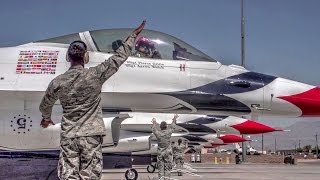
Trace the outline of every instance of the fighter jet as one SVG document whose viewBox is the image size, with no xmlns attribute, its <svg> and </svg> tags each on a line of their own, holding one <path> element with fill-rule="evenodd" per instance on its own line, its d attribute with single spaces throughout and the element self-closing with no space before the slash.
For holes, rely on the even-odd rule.
<svg viewBox="0 0 320 180">
<path fill-rule="evenodd" d="M 148 58 L 137 56 L 138 48 L 132 49 L 132 55 L 121 67 L 118 72 L 105 83 L 102 89 L 102 106 L 108 133 L 104 141 L 106 146 L 117 145 L 120 135 L 120 124 L 124 119 L 113 113 L 133 111 L 138 112 L 201 114 L 220 116 L 280 116 L 287 117 L 320 116 L 320 88 L 290 80 L 260 73 L 252 72 L 242 67 L 234 65 L 224 65 L 181 40 L 167 34 L 151 30 L 144 30 L 138 38 L 144 37 L 150 40 L 144 45 L 153 52 L 157 51 L 161 55 L 156 58 Z M 50 150 L 58 136 L 53 131 L 45 130 L 39 131 L 38 127 L 40 123 L 41 117 L 38 107 L 45 90 L 52 79 L 68 69 L 70 64 L 65 59 L 68 44 L 75 40 L 82 40 L 88 45 L 90 60 L 88 67 L 97 65 L 112 55 L 117 48 L 118 41 L 123 39 L 132 32 L 132 29 L 110 29 L 82 32 L 38 41 L 13 47 L 0 48 L 0 62 L 1 66 L 0 79 L 0 148 L 14 150 L 21 148 L 27 150 L 29 146 L 45 150 Z M 54 122 L 60 122 L 62 111 L 59 101 L 53 109 L 52 118 Z M 58 124 L 50 128 L 59 128 Z M 43 141 L 49 138 L 54 141 Z M 141 46 L 137 42 L 135 47 Z"/>
<path fill-rule="evenodd" d="M 217 144 L 221 144 L 239 142 L 235 135 L 226 136 L 226 134 L 248 134 L 265 133 L 275 131 L 277 130 L 275 129 L 253 121 L 235 117 L 229 117 L 197 115 L 181 114 L 177 122 L 176 133 L 172 136 L 177 137 L 181 137 L 191 142 L 200 142 L 203 144 L 213 143 Z M 169 117 L 173 118 L 173 114 L 141 113 L 129 113 L 127 114 L 120 114 L 116 117 L 105 117 L 104 119 L 105 125 L 107 129 L 112 129 L 107 136 L 104 137 L 103 152 L 107 153 L 114 152 L 133 152 L 147 150 L 150 148 L 152 132 L 151 131 L 151 120 L 154 116 L 158 119 L 165 119 L 169 121 Z M 44 129 L 40 126 L 30 126 L 30 122 L 20 122 L 26 124 L 28 131 L 16 125 L 12 122 L 12 127 L 5 130 L 0 138 L 2 148 L 6 150 L 32 151 L 43 150 L 58 150 L 60 142 L 59 138 L 61 126 L 61 122 Z M 20 119 L 24 117 L 18 116 Z M 17 135 L 13 133 L 17 131 Z M 9 137 L 10 141 L 7 140 Z"/>
<path fill-rule="evenodd" d="M 240 66 L 234 65 L 224 65 L 183 41 L 167 34 L 151 30 L 145 30 L 140 35 L 131 56 L 120 68 L 104 85 L 102 89 L 102 102 L 104 121 L 108 133 L 104 140 L 104 152 L 129 151 L 140 151 L 145 148 L 140 143 L 150 145 L 150 136 L 146 134 L 133 134 L 129 132 L 120 130 L 120 123 L 127 118 L 119 116 L 119 112 L 175 113 L 223 116 L 252 117 L 267 116 L 298 117 L 305 116 L 320 116 L 320 88 L 310 85 L 270 75 L 250 71 Z M 50 151 L 55 150 L 59 141 L 59 132 L 62 109 L 58 101 L 53 109 L 52 118 L 56 125 L 51 126 L 47 129 L 39 129 L 41 117 L 38 107 L 45 90 L 52 79 L 66 71 L 70 65 L 66 60 L 66 52 L 69 44 L 75 40 L 82 40 L 88 45 L 90 61 L 87 67 L 95 66 L 111 56 L 123 39 L 131 33 L 133 29 L 107 29 L 101 30 L 81 32 L 33 42 L 12 47 L 0 48 L 0 62 L 1 66 L 0 77 L 0 149 L 12 151 Z M 150 58 L 139 56 L 139 41 L 142 37 L 150 40 L 143 45 L 153 53 L 157 52 L 158 56 Z"/>
<path fill-rule="evenodd" d="M 177 130 L 186 132 L 197 133 L 197 132 L 202 133 L 225 134 L 259 134 L 272 132 L 277 131 L 283 131 L 280 129 L 276 129 L 266 125 L 260 123 L 253 120 L 232 116 L 218 116 L 210 115 L 188 114 L 179 114 L 179 117 L 177 121 Z M 144 113 L 128 112 L 129 118 L 125 119 L 121 124 L 121 129 L 129 131 L 142 132 L 151 132 L 151 128 L 152 124 L 150 120 L 155 117 L 159 121 L 165 121 L 170 124 L 174 115 L 175 114 L 167 113 Z"/>
<path fill-rule="evenodd" d="M 190 146 L 191 145 L 196 144 L 202 146 L 207 146 L 209 145 L 214 146 L 218 146 L 236 143 L 248 141 L 248 140 L 243 138 L 236 135 L 230 134 L 221 134 L 223 135 L 212 134 L 200 133 L 194 134 L 190 133 L 188 134 L 184 134 L 174 133 L 172 136 L 172 140 L 175 141 L 180 138 L 188 142 Z"/>
<path fill-rule="evenodd" d="M 184 141 L 188 146 L 190 148 L 198 147 L 213 148 L 220 146 L 236 143 L 247 141 L 249 141 L 247 139 L 240 137 L 236 135 L 226 134 L 228 135 L 222 135 L 218 136 L 213 134 L 184 134 L 174 133 L 172 136 L 172 141 L 175 142 L 179 139 L 183 139 Z M 153 140 L 151 142 L 150 148 L 149 150 L 133 152 L 134 155 L 144 155 L 151 154 L 153 155 L 157 153 L 157 147 L 158 147 L 157 143 Z"/>
</svg>

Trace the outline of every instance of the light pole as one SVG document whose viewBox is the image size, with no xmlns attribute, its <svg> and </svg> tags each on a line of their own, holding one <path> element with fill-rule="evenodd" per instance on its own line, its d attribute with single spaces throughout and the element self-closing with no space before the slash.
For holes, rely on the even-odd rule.
<svg viewBox="0 0 320 180">
<path fill-rule="evenodd" d="M 242 142 L 242 162 L 246 162 L 247 148 L 246 142 Z M 244 135 L 242 135 L 242 138 L 244 138 Z"/>
<path fill-rule="evenodd" d="M 244 0 L 241 0 L 241 66 L 245 67 L 245 28 L 244 30 L 245 26 L 244 10 Z"/>
<path fill-rule="evenodd" d="M 244 28 L 245 24 L 244 15 L 244 0 L 241 0 L 241 66 L 245 67 L 244 60 L 245 62 L 245 49 L 244 51 L 245 47 L 244 47 L 245 45 L 245 35 Z M 242 142 L 242 161 L 245 162 L 246 162 L 246 156 L 247 150 L 246 143 L 244 142 Z"/>
<path fill-rule="evenodd" d="M 318 149 L 319 151 L 318 146 L 318 139 L 317 141 L 318 134 L 315 135 L 316 141 L 316 154 L 318 158 Z"/>
<path fill-rule="evenodd" d="M 277 149 L 277 145 L 276 136 L 275 137 L 275 150 L 274 150 L 276 154 Z"/>
<path fill-rule="evenodd" d="M 264 135 L 262 133 L 262 155 L 264 151 Z"/>
</svg>

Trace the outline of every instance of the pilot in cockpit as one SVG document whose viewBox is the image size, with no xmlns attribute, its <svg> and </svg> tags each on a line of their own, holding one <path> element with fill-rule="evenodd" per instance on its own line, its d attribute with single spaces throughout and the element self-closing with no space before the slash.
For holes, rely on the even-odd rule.
<svg viewBox="0 0 320 180">
<path fill-rule="evenodd" d="M 161 59 L 161 54 L 156 49 L 154 44 L 148 38 L 144 37 L 140 37 L 137 41 L 135 45 L 135 51 L 136 49 L 135 56 L 140 57 L 152 58 Z"/>
</svg>

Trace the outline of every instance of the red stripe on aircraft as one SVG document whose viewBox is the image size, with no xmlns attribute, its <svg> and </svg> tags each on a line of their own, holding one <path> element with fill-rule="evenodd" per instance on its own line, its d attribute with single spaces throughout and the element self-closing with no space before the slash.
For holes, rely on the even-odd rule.
<svg viewBox="0 0 320 180">
<path fill-rule="evenodd" d="M 241 137 L 234 135 L 225 135 L 217 138 L 221 139 L 224 143 L 234 143 L 247 141 L 247 140 Z"/>
<path fill-rule="evenodd" d="M 230 126 L 236 129 L 242 134 L 258 134 L 272 132 L 277 131 L 281 131 L 276 129 L 275 129 L 271 127 L 251 120 L 248 120 L 244 122 L 239 124 L 234 125 Z"/>
<path fill-rule="evenodd" d="M 294 95 L 288 96 L 282 96 L 277 98 L 279 98 L 287 101 L 295 105 L 302 110 L 302 115 L 300 116 L 319 116 L 320 114 L 320 89 L 319 87 L 315 87 L 315 88 L 309 90 L 305 92 Z"/>
</svg>

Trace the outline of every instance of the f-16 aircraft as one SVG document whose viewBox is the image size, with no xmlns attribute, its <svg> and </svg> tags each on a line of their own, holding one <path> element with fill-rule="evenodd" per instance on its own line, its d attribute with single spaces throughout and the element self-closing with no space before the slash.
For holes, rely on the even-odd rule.
<svg viewBox="0 0 320 180">
<path fill-rule="evenodd" d="M 250 71 L 240 66 L 232 65 L 224 65 L 181 40 L 167 34 L 151 30 L 144 30 L 137 39 L 136 48 L 132 50 L 132 56 L 120 67 L 119 71 L 106 81 L 102 89 L 102 106 L 108 133 L 104 140 L 105 147 L 118 144 L 120 137 L 120 125 L 124 118 L 114 113 L 125 112 L 181 113 L 188 114 L 201 114 L 219 116 L 250 116 L 254 117 L 265 116 L 299 117 L 304 116 L 320 116 L 320 88 L 306 84 L 282 78 Z M 0 79 L 0 149 L 13 150 L 27 149 L 30 145 L 42 150 L 49 150 L 58 138 L 54 131 L 44 130 L 40 132 L 37 129 L 41 120 L 41 115 L 38 109 L 42 97 L 50 81 L 67 70 L 70 66 L 66 59 L 66 52 L 69 44 L 75 40 L 82 40 L 88 45 L 90 61 L 87 67 L 95 66 L 111 56 L 117 48 L 119 43 L 132 32 L 132 29 L 108 29 L 104 30 L 88 31 L 33 42 L 13 47 L 0 48 L 0 62 L 1 66 Z M 149 58 L 140 56 L 138 50 L 139 42 L 144 42 L 143 46 L 158 55 Z M 62 111 L 59 101 L 57 102 L 52 113 L 52 121 L 60 122 Z M 57 124 L 49 128 L 59 129 L 59 125 Z M 42 141 L 49 137 L 53 141 Z M 149 41 L 139 41 L 142 37 Z"/>
<path fill-rule="evenodd" d="M 156 112 L 166 112 L 221 115 L 253 115 L 257 116 L 268 115 L 273 115 L 289 117 L 310 116 L 320 116 L 319 88 L 309 85 L 268 75 L 252 72 L 238 66 L 226 66 L 184 42 L 172 36 L 159 32 L 145 29 L 140 36 L 150 38 L 150 43 L 144 46 L 150 45 L 161 54 L 161 58 L 144 58 L 135 56 L 137 50 L 133 50 L 132 55 L 121 67 L 118 72 L 107 81 L 102 89 L 102 105 L 105 117 L 112 116 L 114 121 L 106 121 L 110 133 L 106 136 L 111 137 L 112 132 L 118 132 L 116 124 L 117 117 L 110 114 L 121 111 Z M 49 82 L 56 76 L 66 71 L 69 67 L 69 63 L 65 60 L 68 44 L 75 40 L 82 40 L 88 45 L 90 52 L 90 61 L 88 66 L 94 66 L 111 56 L 116 48 L 116 43 L 131 33 L 133 29 L 113 29 L 107 30 L 88 31 L 30 43 L 14 47 L 0 48 L 0 61 L 2 69 L 0 76 L 0 108 L 1 117 L 0 124 L 1 142 L 5 142 L 13 138 L 21 138 L 33 136 L 41 139 L 44 134 L 33 134 L 34 127 L 39 125 L 41 117 L 38 107 L 42 96 Z M 58 101 L 53 110 L 52 117 L 54 121 L 59 122 L 62 114 L 61 107 Z M 113 138 L 105 139 L 106 144 L 115 144 Z M 22 140 L 21 144 L 29 144 Z M 1 148 L 7 148 L 1 143 Z"/>
<path fill-rule="evenodd" d="M 281 131 L 280 129 L 276 129 L 266 125 L 256 122 L 256 121 L 233 116 L 218 116 L 210 115 L 188 114 L 179 114 L 179 117 L 177 121 L 177 130 L 192 133 L 198 133 L 229 134 L 256 134 L 267 133 L 277 131 Z M 130 118 L 126 118 L 121 124 L 121 129 L 130 131 L 141 132 L 151 132 L 151 128 L 152 124 L 150 119 L 155 118 L 162 121 L 166 121 L 167 123 L 171 123 L 171 119 L 174 114 L 168 113 L 140 113 L 132 112 L 127 114 L 129 114 Z"/>
<path fill-rule="evenodd" d="M 118 72 L 105 83 L 102 92 L 102 106 L 105 113 L 123 111 L 152 112 L 167 112 L 181 113 L 242 116 L 243 115 L 296 117 L 305 116 L 320 116 L 320 88 L 310 85 L 282 78 L 249 71 L 242 67 L 234 65 L 226 66 L 179 39 L 163 33 L 151 30 L 144 30 L 139 37 L 148 37 L 150 46 L 160 54 L 162 58 L 146 58 L 136 56 L 138 50 L 133 50 L 132 55 L 121 67 Z M 123 39 L 132 32 L 132 29 L 108 29 L 82 32 L 34 42 L 13 47 L 0 48 L 0 61 L 2 69 L 0 76 L 1 115 L 2 115 L 1 127 L 7 127 L 17 115 L 27 115 L 35 124 L 39 116 L 38 105 L 49 82 L 56 76 L 66 71 L 69 67 L 69 63 L 65 60 L 68 44 L 75 40 L 82 40 L 88 45 L 90 52 L 90 60 L 88 67 L 96 65 L 111 56 L 115 49 L 119 40 Z M 59 116 L 61 112 L 59 108 L 58 112 Z"/>
<path fill-rule="evenodd" d="M 172 141 L 176 141 L 181 138 L 181 139 L 185 140 L 190 148 L 198 147 L 213 148 L 220 146 L 236 143 L 243 142 L 248 140 L 243 138 L 236 135 L 230 135 L 232 134 L 218 136 L 213 134 L 182 134 L 176 133 L 172 135 Z M 155 141 L 151 141 L 151 145 L 149 150 L 143 151 L 139 151 L 133 152 L 134 155 L 151 154 L 156 154 L 157 152 L 157 144 Z"/>
<path fill-rule="evenodd" d="M 278 130 L 254 121 L 231 116 L 213 116 L 186 114 L 180 114 L 177 123 L 176 132 L 186 139 L 193 142 L 197 141 L 205 144 L 210 143 L 222 144 L 240 142 L 235 140 L 234 136 L 222 136 L 228 134 L 256 134 L 272 132 Z M 151 139 L 151 119 L 154 117 L 159 120 L 167 120 L 168 124 L 173 115 L 174 114 L 158 113 L 127 113 L 125 114 L 118 114 L 118 116 L 106 117 L 104 118 L 104 122 L 109 134 L 104 137 L 103 151 L 106 153 L 115 152 L 133 152 L 147 150 L 150 148 Z M 32 127 L 31 120 L 24 122 L 23 118 L 28 119 L 31 117 L 18 115 L 16 118 L 19 123 L 22 124 L 28 128 L 27 130 L 12 122 L 9 128 L 5 128 L 0 139 L 2 149 L 11 150 L 27 151 L 46 150 L 58 150 L 60 142 L 59 140 L 61 123 L 58 123 L 45 129 L 40 126 Z M 7 141 L 9 137 L 11 140 Z"/>
<path fill-rule="evenodd" d="M 195 144 L 201 145 L 204 146 L 209 145 L 214 146 L 218 146 L 242 142 L 247 141 L 249 141 L 245 139 L 236 135 L 228 134 L 219 135 L 215 134 L 208 134 L 204 133 L 200 134 L 201 133 L 193 134 L 181 134 L 177 133 L 172 135 L 172 140 L 176 140 L 180 138 L 188 142 L 190 145 Z"/>
</svg>

